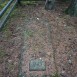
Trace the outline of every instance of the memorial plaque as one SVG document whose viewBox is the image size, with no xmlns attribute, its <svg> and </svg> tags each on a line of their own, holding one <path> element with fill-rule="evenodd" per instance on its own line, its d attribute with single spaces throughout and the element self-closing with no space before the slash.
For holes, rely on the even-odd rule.
<svg viewBox="0 0 77 77">
<path fill-rule="evenodd" d="M 34 59 L 36 60 L 31 60 L 29 64 L 29 70 L 32 71 L 45 71 L 46 70 L 46 66 L 44 61 L 41 59 Z"/>
</svg>

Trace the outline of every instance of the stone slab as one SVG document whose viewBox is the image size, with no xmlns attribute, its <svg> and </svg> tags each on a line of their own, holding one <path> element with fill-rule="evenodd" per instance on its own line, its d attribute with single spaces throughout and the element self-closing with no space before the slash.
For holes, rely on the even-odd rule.
<svg viewBox="0 0 77 77">
<path fill-rule="evenodd" d="M 45 71 L 46 70 L 46 66 L 45 62 L 41 59 L 33 59 L 35 60 L 31 60 L 29 64 L 29 70 L 32 71 Z"/>
</svg>

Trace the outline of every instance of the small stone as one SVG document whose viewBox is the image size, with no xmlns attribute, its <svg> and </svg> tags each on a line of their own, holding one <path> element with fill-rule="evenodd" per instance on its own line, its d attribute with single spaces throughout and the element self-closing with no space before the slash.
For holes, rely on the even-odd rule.
<svg viewBox="0 0 77 77">
<path fill-rule="evenodd" d="M 40 59 L 41 61 L 41 58 Z"/>
<path fill-rule="evenodd" d="M 70 57 L 72 56 L 71 54 Z"/>
<path fill-rule="evenodd" d="M 15 65 L 19 62 L 14 62 L 14 66 Z"/>
<path fill-rule="evenodd" d="M 60 17 L 56 17 L 57 21 L 59 18 Z"/>
<path fill-rule="evenodd" d="M 11 61 L 13 60 L 8 60 L 9 63 L 13 62 Z"/>
<path fill-rule="evenodd" d="M 65 27 L 68 25 L 64 24 Z"/>
<path fill-rule="evenodd" d="M 60 13 L 59 16 L 61 15 Z"/>
<path fill-rule="evenodd" d="M 66 72 L 63 70 L 62 73 L 63 74 Z"/>
<path fill-rule="evenodd" d="M 68 63 L 71 64 L 73 62 L 70 60 L 68 60 Z"/>
<path fill-rule="evenodd" d="M 47 55 L 50 56 L 51 54 L 51 52 L 47 52 Z"/>
<path fill-rule="evenodd" d="M 36 19 L 39 20 L 39 18 Z"/>
</svg>

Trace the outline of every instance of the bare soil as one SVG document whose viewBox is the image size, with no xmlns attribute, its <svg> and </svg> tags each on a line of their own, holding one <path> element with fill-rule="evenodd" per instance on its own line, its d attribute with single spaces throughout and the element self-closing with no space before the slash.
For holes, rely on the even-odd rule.
<svg viewBox="0 0 77 77">
<path fill-rule="evenodd" d="M 64 9 L 66 9 L 67 5 L 65 4 L 57 4 L 54 10 L 50 11 L 48 11 L 44 9 L 44 5 L 43 4 L 41 5 L 25 5 L 24 7 L 20 7 L 16 9 L 18 10 L 13 12 L 15 12 L 8 22 L 7 23 L 6 27 L 4 28 L 2 32 L 0 32 L 0 77 L 18 77 L 18 74 L 22 74 L 20 73 L 26 74 L 27 77 L 33 76 L 31 77 L 37 77 L 35 76 L 42 77 L 44 74 L 45 76 L 46 77 L 51 77 L 51 75 L 55 75 L 55 73 L 58 73 L 60 77 L 76 77 L 77 75 L 77 26 L 77 19 L 76 17 L 72 17 L 63 13 Z M 37 58 L 43 59 L 46 63 L 46 71 L 29 71 L 29 61 L 32 59 L 39 59 Z"/>
</svg>

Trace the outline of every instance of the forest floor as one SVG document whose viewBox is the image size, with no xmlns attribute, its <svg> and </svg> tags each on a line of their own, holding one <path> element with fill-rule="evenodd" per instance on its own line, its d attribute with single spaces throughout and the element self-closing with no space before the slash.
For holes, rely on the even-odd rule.
<svg viewBox="0 0 77 77">
<path fill-rule="evenodd" d="M 63 12 L 67 7 L 67 5 L 62 3 L 63 4 L 59 3 L 60 4 L 57 4 L 54 10 L 50 11 L 45 10 L 44 8 L 44 4 L 28 5 L 24 5 L 26 6 L 16 8 L 9 19 L 6 25 L 0 33 L 0 77 L 18 77 L 18 73 L 19 75 L 19 77 L 59 77 L 77 77 L 77 19 L 76 17 L 72 17 L 63 13 Z M 46 70 L 45 71 L 39 70 L 41 71 L 30 71 L 29 68 L 30 68 L 29 65 L 31 60 L 35 60 L 38 59 L 45 61 Z"/>
</svg>

